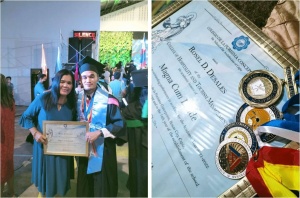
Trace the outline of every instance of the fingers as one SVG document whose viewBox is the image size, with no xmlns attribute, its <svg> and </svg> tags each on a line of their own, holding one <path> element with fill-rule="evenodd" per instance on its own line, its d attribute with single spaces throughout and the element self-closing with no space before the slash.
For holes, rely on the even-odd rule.
<svg viewBox="0 0 300 198">
<path fill-rule="evenodd" d="M 89 133 L 86 134 L 86 140 L 87 142 L 92 143 L 95 141 L 94 134 L 89 132 Z"/>
<path fill-rule="evenodd" d="M 42 142 L 43 144 L 47 144 L 48 142 L 47 138 L 45 136 L 41 136 L 44 138 L 42 138 Z"/>
<path fill-rule="evenodd" d="M 90 143 L 92 143 L 99 137 L 104 137 L 103 134 L 102 130 L 98 130 L 94 132 L 86 132 L 86 136 L 84 137 L 86 137 L 86 141 Z"/>
<path fill-rule="evenodd" d="M 46 135 L 45 137 L 42 133 L 38 132 L 37 133 L 35 136 L 35 140 L 38 142 L 43 144 L 47 144 L 47 140 Z"/>
<path fill-rule="evenodd" d="M 93 138 L 91 136 L 87 136 L 86 139 L 87 142 L 92 143 L 93 142 Z"/>
</svg>

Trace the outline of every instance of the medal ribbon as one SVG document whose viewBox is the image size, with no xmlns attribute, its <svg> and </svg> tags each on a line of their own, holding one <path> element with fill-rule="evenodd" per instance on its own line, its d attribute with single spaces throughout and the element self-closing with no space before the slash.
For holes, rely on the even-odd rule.
<svg viewBox="0 0 300 198">
<path fill-rule="evenodd" d="M 92 114 L 92 110 L 94 99 L 94 95 L 96 94 L 93 94 L 92 98 L 88 97 L 85 95 L 81 96 L 83 97 L 82 100 L 83 101 L 86 101 L 86 105 L 84 105 L 84 102 L 82 102 L 83 108 L 82 108 L 85 118 L 85 120 L 89 122 L 89 123 L 91 122 Z M 91 154 L 95 156 L 98 156 L 97 153 L 96 147 L 94 143 L 91 144 L 92 149 L 92 153 Z"/>
<path fill-rule="evenodd" d="M 300 142 L 299 131 L 299 114 L 295 115 L 287 112 L 288 109 L 293 107 L 294 106 L 299 106 L 299 94 L 298 94 L 296 95 L 295 95 L 283 105 L 282 111 L 283 115 L 283 120 L 272 120 L 262 125 L 257 128 L 256 132 L 259 136 L 262 133 L 271 133 L 278 136 L 297 142 Z M 264 144 L 258 140 L 261 146 Z"/>
<path fill-rule="evenodd" d="M 291 190 L 300 191 L 300 178 L 299 159 L 300 151 L 295 149 L 287 148 L 269 147 L 265 146 L 258 150 L 258 153 L 251 158 L 247 166 L 246 172 L 246 176 L 252 186 L 260 197 L 297 197 Z"/>
<path fill-rule="evenodd" d="M 260 140 L 259 135 L 262 133 L 270 133 L 299 143 L 300 142 L 299 131 L 299 114 L 294 114 L 290 113 L 292 109 L 295 112 L 299 110 L 299 94 L 297 94 L 293 96 L 283 105 L 282 110 L 283 116 L 283 120 L 272 120 L 258 127 L 255 132 L 260 147 L 261 146 L 269 146 L 268 144 L 264 143 Z M 299 69 L 295 75 L 295 80 L 297 85 L 299 86 Z M 297 109 L 296 111 L 294 110 Z"/>
<path fill-rule="evenodd" d="M 257 193 L 261 197 L 298 197 L 291 190 L 300 191 L 300 171 L 299 167 L 300 163 L 299 159 L 300 151 L 295 149 L 264 146 L 265 145 L 269 145 L 264 143 L 259 139 L 259 134 L 264 133 L 270 133 L 296 142 L 300 142 L 299 131 L 299 116 L 288 112 L 294 107 L 299 108 L 299 94 L 298 94 L 291 97 L 282 107 L 283 120 L 272 120 L 258 127 L 255 131 L 260 148 L 253 156 L 247 165 L 246 176 Z M 299 71 L 298 71 L 295 79 L 299 79 Z"/>
<path fill-rule="evenodd" d="M 95 94 L 94 93 L 91 99 L 89 99 L 85 94 L 84 97 L 84 101 L 86 101 L 86 106 L 85 104 L 83 109 L 84 111 L 85 118 L 90 124 L 92 115 L 92 110 L 94 99 Z"/>
</svg>

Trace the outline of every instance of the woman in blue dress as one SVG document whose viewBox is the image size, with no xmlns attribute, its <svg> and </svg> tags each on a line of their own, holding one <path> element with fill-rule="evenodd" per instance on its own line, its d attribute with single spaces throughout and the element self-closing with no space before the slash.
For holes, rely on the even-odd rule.
<svg viewBox="0 0 300 198">
<path fill-rule="evenodd" d="M 40 193 L 49 197 L 55 196 L 56 194 L 64 196 L 70 188 L 70 180 L 74 175 L 73 157 L 69 156 L 45 155 L 44 156 L 43 145 L 48 143 L 45 135 L 43 135 L 43 120 L 68 121 L 76 121 L 76 98 L 74 82 L 75 82 L 73 73 L 67 69 L 63 69 L 56 73 L 53 81 L 51 90 L 44 93 L 35 98 L 34 100 L 20 118 L 20 125 L 30 131 L 34 138 L 32 172 L 32 183 L 34 183 Z"/>
</svg>

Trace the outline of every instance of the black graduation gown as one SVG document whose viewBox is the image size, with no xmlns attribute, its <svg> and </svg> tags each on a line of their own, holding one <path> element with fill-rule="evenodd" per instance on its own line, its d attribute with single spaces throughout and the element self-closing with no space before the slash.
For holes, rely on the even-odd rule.
<svg viewBox="0 0 300 198">
<path fill-rule="evenodd" d="M 102 170 L 103 171 L 91 174 L 86 174 L 87 170 L 88 158 L 84 157 L 79 157 L 78 171 L 77 188 L 77 197 L 116 197 L 118 192 L 117 160 L 116 153 L 116 139 L 109 138 L 105 138 L 104 145 L 103 161 L 102 166 Z M 119 133 L 124 125 L 123 121 L 122 116 L 118 107 L 114 105 L 109 104 L 107 110 L 106 125 L 106 129 L 111 132 L 114 136 L 118 137 L 123 135 Z M 113 97 L 111 94 L 109 97 Z"/>
<path fill-rule="evenodd" d="M 127 107 L 122 110 L 122 115 L 126 121 L 127 129 L 127 133 L 129 153 L 129 176 L 127 184 L 127 187 L 130 191 L 130 197 L 147 197 L 148 195 L 148 138 L 148 130 L 147 121 L 141 121 L 142 107 L 139 101 L 133 102 L 135 103 L 130 103 Z M 144 125 L 138 127 L 134 127 L 133 128 L 134 124 L 130 124 L 129 120 L 137 120 Z"/>
</svg>

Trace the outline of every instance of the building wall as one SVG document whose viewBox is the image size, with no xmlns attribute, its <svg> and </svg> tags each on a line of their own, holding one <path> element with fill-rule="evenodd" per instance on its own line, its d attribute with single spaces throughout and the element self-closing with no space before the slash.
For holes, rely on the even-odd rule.
<svg viewBox="0 0 300 198">
<path fill-rule="evenodd" d="M 7 76 L 11 76 L 15 88 L 14 92 L 15 96 L 16 105 L 29 105 L 31 101 L 30 72 L 30 68 L 41 68 L 42 43 L 44 46 L 47 66 L 49 69 L 49 80 L 54 76 L 56 59 L 58 54 L 58 47 L 61 47 L 61 57 L 62 63 L 68 63 L 68 38 L 73 36 L 73 30 L 82 31 L 96 31 L 99 35 L 100 25 L 100 1 L 14 1 L 6 0 L 0 3 L 1 9 L 1 73 Z M 96 53 L 94 57 L 99 57 Z"/>
<path fill-rule="evenodd" d="M 141 32 L 147 32 L 148 30 L 148 1 L 146 0 L 141 2 L 114 12 L 101 16 L 101 25 L 100 30 L 103 31 L 120 31 Z"/>
</svg>

